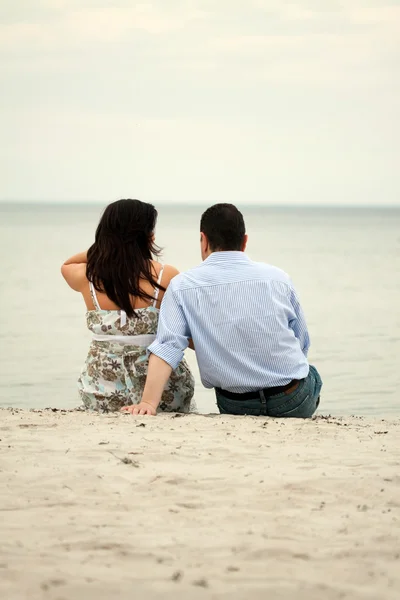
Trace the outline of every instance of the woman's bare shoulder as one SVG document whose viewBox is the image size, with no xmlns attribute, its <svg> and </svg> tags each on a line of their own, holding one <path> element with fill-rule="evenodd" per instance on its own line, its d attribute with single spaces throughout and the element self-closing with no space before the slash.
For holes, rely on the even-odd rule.
<svg viewBox="0 0 400 600">
<path fill-rule="evenodd" d="M 179 274 L 179 270 L 175 267 L 171 265 L 165 265 L 164 268 L 164 278 L 169 281 L 174 277 Z"/>
<path fill-rule="evenodd" d="M 166 280 L 170 280 L 174 277 L 179 274 L 179 270 L 173 266 L 168 264 L 164 264 L 153 260 L 152 263 L 152 267 L 154 271 L 156 277 L 158 277 L 162 269 L 163 271 L 162 278 L 163 282 Z"/>
</svg>

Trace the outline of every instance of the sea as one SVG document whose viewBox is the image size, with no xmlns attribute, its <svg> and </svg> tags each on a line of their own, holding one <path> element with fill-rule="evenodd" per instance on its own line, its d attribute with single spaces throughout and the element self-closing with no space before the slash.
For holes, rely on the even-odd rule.
<svg viewBox="0 0 400 600">
<path fill-rule="evenodd" d="M 400 208 L 362 208 L 300 207 L 292 208 L 239 205 L 244 215 L 249 238 L 248 254 L 252 259 L 276 265 L 289 273 L 298 291 L 308 324 L 311 340 L 309 359 L 320 371 L 324 383 L 319 414 L 383 416 L 400 416 Z M 86 328 L 84 303 L 80 295 L 67 286 L 60 273 L 61 263 L 71 255 L 87 248 L 93 242 L 95 229 L 104 206 L 90 204 L 15 204 L 0 204 L 0 407 L 73 409 L 79 405 L 76 381 L 88 350 L 90 335 Z M 199 221 L 204 206 L 160 205 L 156 241 L 163 249 L 163 261 L 184 271 L 201 262 L 199 243 Z M 202 388 L 194 352 L 186 352 L 196 380 L 195 396 L 198 410 L 203 413 L 217 412 L 213 391 Z"/>
</svg>

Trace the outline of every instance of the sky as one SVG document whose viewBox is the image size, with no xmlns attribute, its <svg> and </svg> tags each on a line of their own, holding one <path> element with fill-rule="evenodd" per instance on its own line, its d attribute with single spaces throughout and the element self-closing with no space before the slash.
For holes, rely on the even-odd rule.
<svg viewBox="0 0 400 600">
<path fill-rule="evenodd" d="M 400 205 L 400 1 L 356 0 L 155 0 L 151 2 L 91 0 L 4 0 L 0 1 L 0 201 L 108 202 L 123 197 L 134 197 L 157 204 L 174 202 L 200 204 L 219 202 L 282 205 Z"/>
</svg>

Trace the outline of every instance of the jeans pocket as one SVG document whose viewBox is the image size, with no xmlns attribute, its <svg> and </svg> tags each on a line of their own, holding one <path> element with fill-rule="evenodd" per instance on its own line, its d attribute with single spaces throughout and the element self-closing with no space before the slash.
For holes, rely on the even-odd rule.
<svg viewBox="0 0 400 600">
<path fill-rule="evenodd" d="M 279 398 L 279 401 L 274 404 L 268 406 L 268 415 L 275 417 L 287 417 L 308 418 L 313 415 L 317 407 L 317 397 L 311 391 L 310 379 L 308 376 L 292 394 L 286 395 L 286 399 L 284 402 L 284 398 Z"/>
<path fill-rule="evenodd" d="M 283 412 L 298 404 L 301 400 L 304 395 L 309 392 L 309 383 L 307 378 L 299 383 L 298 387 L 292 392 L 288 394 L 284 392 L 278 394 L 270 397 L 267 404 L 270 410 L 275 412 L 276 411 Z"/>
<path fill-rule="evenodd" d="M 308 418 L 312 417 L 315 412 L 317 408 L 317 399 L 309 395 L 300 402 L 297 406 L 290 410 L 288 410 L 283 413 L 279 415 L 280 417 L 291 418 Z"/>
</svg>

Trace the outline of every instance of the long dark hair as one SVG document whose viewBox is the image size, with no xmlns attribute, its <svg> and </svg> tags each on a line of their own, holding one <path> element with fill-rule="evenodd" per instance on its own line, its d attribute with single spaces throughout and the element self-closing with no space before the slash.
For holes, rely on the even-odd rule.
<svg viewBox="0 0 400 600">
<path fill-rule="evenodd" d="M 146 280 L 154 287 L 165 291 L 164 287 L 158 284 L 154 276 L 151 263 L 152 258 L 159 256 L 160 250 L 155 244 L 152 237 L 155 227 L 158 213 L 154 206 L 136 199 L 122 199 L 108 205 L 104 211 L 96 230 L 95 243 L 88 249 L 86 275 L 88 280 L 92 282 L 97 291 L 105 293 L 112 302 L 125 311 L 128 317 L 138 317 L 131 305 L 131 296 L 147 301 L 153 301 L 153 296 L 140 289 L 140 279 Z"/>
</svg>

